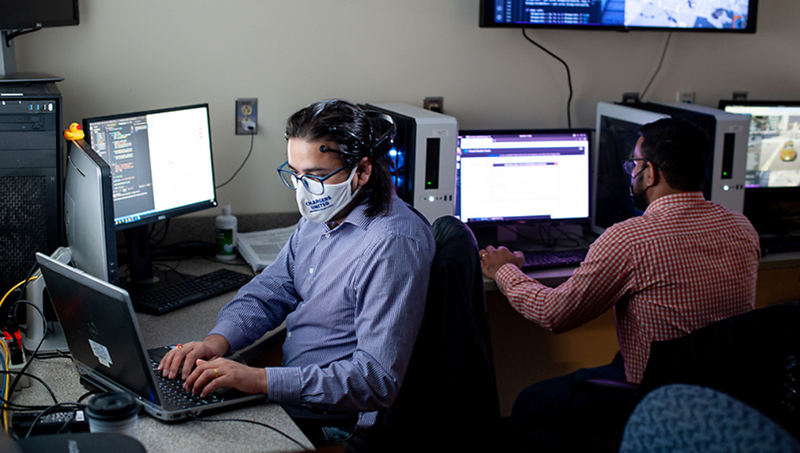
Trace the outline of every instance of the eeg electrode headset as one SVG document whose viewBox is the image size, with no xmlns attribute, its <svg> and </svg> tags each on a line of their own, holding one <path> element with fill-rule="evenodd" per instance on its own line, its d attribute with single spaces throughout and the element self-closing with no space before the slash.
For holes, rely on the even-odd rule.
<svg viewBox="0 0 800 453">
<path fill-rule="evenodd" d="M 391 116 L 384 113 L 372 110 L 364 110 L 371 128 L 370 139 L 374 132 L 381 129 L 376 125 L 380 122 L 386 123 L 386 131 L 382 134 L 370 144 L 367 144 L 351 131 L 334 127 L 328 128 L 331 133 L 341 133 L 349 136 L 351 138 L 341 143 L 345 146 L 340 149 L 333 149 L 323 145 L 320 146 L 320 152 L 326 152 L 330 151 L 339 153 L 352 158 L 356 158 L 369 157 L 375 159 L 383 156 L 391 149 L 396 133 L 396 126 Z"/>
</svg>

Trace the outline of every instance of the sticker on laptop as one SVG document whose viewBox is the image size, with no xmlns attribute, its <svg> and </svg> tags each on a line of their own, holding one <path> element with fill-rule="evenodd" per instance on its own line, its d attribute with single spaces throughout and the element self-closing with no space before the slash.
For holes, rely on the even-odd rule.
<svg viewBox="0 0 800 453">
<path fill-rule="evenodd" d="M 89 338 L 89 342 L 93 353 L 100 363 L 110 369 L 113 362 L 111 359 L 109 350 L 105 346 L 90 339 Z"/>
</svg>

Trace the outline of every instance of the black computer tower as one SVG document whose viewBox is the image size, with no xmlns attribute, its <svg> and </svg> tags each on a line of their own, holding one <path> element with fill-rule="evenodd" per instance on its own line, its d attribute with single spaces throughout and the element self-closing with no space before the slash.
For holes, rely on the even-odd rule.
<svg viewBox="0 0 800 453">
<path fill-rule="evenodd" d="M 3 257 L 0 269 L 0 290 L 3 294 L 26 277 L 35 263 L 35 251 L 50 255 L 63 241 L 63 198 L 62 177 L 63 167 L 61 128 L 61 94 L 54 83 L 0 83 L 0 250 Z"/>
</svg>

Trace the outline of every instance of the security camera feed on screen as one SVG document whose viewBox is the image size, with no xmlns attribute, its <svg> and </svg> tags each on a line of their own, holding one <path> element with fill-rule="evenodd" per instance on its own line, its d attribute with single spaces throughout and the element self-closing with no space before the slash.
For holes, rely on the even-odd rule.
<svg viewBox="0 0 800 453">
<path fill-rule="evenodd" d="M 744 114 L 751 116 L 746 169 L 746 187 L 767 187 L 771 188 L 800 186 L 800 161 L 797 157 L 797 149 L 800 145 L 800 105 L 792 106 L 774 106 L 730 105 L 725 107 L 726 112 Z"/>
<path fill-rule="evenodd" d="M 702 29 L 717 29 L 742 30 L 748 28 L 749 10 L 753 0 L 485 0 L 494 2 L 494 24 L 579 25 L 605 27 Z"/>
</svg>

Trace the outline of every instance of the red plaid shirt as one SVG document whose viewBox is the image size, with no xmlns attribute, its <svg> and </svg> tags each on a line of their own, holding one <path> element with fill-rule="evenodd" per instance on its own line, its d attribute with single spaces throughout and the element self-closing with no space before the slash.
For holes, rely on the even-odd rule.
<svg viewBox="0 0 800 453">
<path fill-rule="evenodd" d="M 760 256 L 759 240 L 754 228 L 743 215 L 705 200 L 699 191 L 665 196 L 652 202 L 643 215 L 611 226 L 591 246 L 585 260 L 567 281 L 556 288 L 546 286 L 528 277 L 514 265 L 506 264 L 496 274 L 497 284 L 515 309 L 527 318 L 554 332 L 566 331 L 590 321 L 614 306 L 620 350 L 624 359 L 627 381 L 640 383 L 649 355 L 651 342 L 679 337 L 718 320 L 754 309 L 757 273 Z"/>
</svg>

